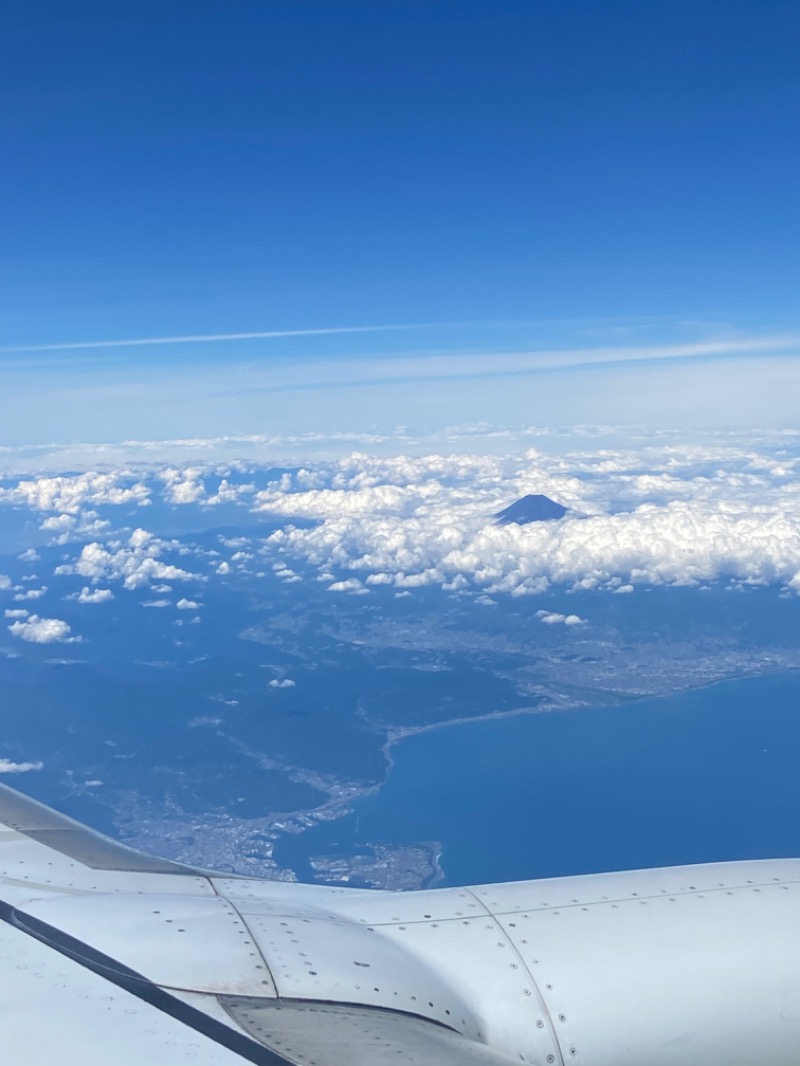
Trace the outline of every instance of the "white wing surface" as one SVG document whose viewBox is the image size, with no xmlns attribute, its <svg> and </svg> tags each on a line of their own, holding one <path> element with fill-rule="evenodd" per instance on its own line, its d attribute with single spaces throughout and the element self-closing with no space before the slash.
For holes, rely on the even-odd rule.
<svg viewBox="0 0 800 1066">
<path fill-rule="evenodd" d="M 431 1066 L 576 1063 L 588 1066 L 795 1065 L 800 1061 L 800 861 L 742 862 L 399 894 L 301 885 L 223 876 L 142 855 L 0 785 L 0 1005 L 0 1038 L 15 1066 L 85 1063 L 288 1063 L 327 1066 L 408 1063 Z"/>
</svg>

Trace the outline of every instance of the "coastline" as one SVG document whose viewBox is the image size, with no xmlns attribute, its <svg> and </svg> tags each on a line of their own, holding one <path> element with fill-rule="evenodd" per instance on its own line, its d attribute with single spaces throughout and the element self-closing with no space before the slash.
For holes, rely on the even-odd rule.
<svg viewBox="0 0 800 1066">
<path fill-rule="evenodd" d="M 540 706 L 520 708 L 509 711 L 490 712 L 479 716 L 459 718 L 417 727 L 402 727 L 391 731 L 387 736 L 382 749 L 387 760 L 387 773 L 381 784 L 364 790 L 363 798 L 377 795 L 386 784 L 390 773 L 396 766 L 394 748 L 402 741 L 413 737 L 440 731 L 450 727 L 472 724 L 484 724 L 494 721 L 510 720 L 540 715 L 553 716 L 555 708 L 544 708 Z M 706 683 L 673 690 L 669 693 L 654 695 L 643 695 L 638 698 L 600 705 L 576 703 L 559 709 L 575 711 L 595 709 L 599 712 L 605 710 L 633 709 L 638 704 L 663 701 L 710 689 L 723 688 L 745 682 L 783 676 L 790 678 L 796 677 L 800 672 L 796 667 L 782 667 L 755 671 L 745 671 L 735 676 L 710 680 Z M 443 857 L 444 844 L 434 859 L 435 873 L 428 880 L 414 887 L 429 887 L 447 880 L 446 861 Z M 353 813 L 358 801 L 354 801 L 353 807 L 341 814 Z"/>
<path fill-rule="evenodd" d="M 397 727 L 386 731 L 381 747 L 386 769 L 380 781 L 369 784 L 335 781 L 310 771 L 279 765 L 290 778 L 310 784 L 327 796 L 323 803 L 314 808 L 288 812 L 273 811 L 258 819 L 237 819 L 227 815 L 206 815 L 201 825 L 180 809 L 158 811 L 127 801 L 113 812 L 120 838 L 131 845 L 176 859 L 250 875 L 293 880 L 299 875 L 293 865 L 280 861 L 283 842 L 329 823 L 336 823 L 355 813 L 362 802 L 381 793 L 396 765 L 395 748 L 404 740 L 454 727 L 539 716 L 552 716 L 562 712 L 595 709 L 600 712 L 723 686 L 767 677 L 794 676 L 800 672 L 797 667 L 769 664 L 765 670 L 743 670 L 739 674 L 657 694 L 643 694 L 633 698 L 593 703 L 576 700 L 559 705 L 531 705 L 474 716 L 464 716 L 419 726 Z M 426 848 L 431 870 L 416 887 L 429 887 L 446 880 L 443 841 L 435 846 L 417 844 L 416 848 Z M 389 856 L 387 879 L 395 883 L 401 875 Z M 280 764 L 251 752 L 273 768 Z M 187 840 L 187 823 L 193 825 L 193 839 Z M 259 841 L 255 850 L 251 841 Z M 402 861 L 398 850 L 397 861 Z"/>
</svg>

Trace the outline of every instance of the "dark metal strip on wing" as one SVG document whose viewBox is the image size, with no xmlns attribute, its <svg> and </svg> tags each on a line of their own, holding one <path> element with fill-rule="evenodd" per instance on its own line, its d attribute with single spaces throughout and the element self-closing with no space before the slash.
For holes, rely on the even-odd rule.
<svg viewBox="0 0 800 1066">
<path fill-rule="evenodd" d="M 77 821 L 5 785 L 0 783 L 0 823 L 33 840 L 93 869 L 123 872 L 166 873 L 182 875 L 205 876 L 208 872 L 140 852 L 89 828 Z"/>
<path fill-rule="evenodd" d="M 0 899 L 0 920 L 33 938 L 185 1025 L 257 1066 L 297 1066 L 294 1061 L 281 1055 L 170 994 L 142 975 L 80 940 L 37 918 L 18 910 Z"/>
</svg>

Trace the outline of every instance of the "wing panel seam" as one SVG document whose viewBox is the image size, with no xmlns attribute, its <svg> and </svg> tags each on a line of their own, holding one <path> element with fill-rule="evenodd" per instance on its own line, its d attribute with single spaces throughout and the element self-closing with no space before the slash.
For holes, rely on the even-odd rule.
<svg viewBox="0 0 800 1066">
<path fill-rule="evenodd" d="M 71 935 L 0 900 L 0 921 L 42 943 L 48 947 L 209 1039 L 257 1066 L 297 1066 L 293 1061 L 277 1053 L 172 995 L 146 977 Z"/>
<path fill-rule="evenodd" d="M 517 947 L 500 920 L 498 915 L 492 912 L 486 905 L 470 888 L 464 889 L 484 911 L 486 915 L 496 922 L 502 935 L 516 958 L 520 968 L 527 976 L 539 1007 L 546 1021 L 545 1023 L 549 1031 L 552 1046 L 558 1057 L 558 1066 L 564 1066 L 564 1056 L 551 1014 L 545 999 L 534 976 Z"/>
</svg>

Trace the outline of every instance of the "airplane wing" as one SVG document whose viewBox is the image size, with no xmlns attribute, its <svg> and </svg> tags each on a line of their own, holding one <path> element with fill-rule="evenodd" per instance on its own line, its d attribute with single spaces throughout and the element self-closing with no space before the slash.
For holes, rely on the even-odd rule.
<svg viewBox="0 0 800 1066">
<path fill-rule="evenodd" d="M 0 786 L 0 1045 L 12 1066 L 168 1063 L 322 1066 L 378 1066 L 399 1062 L 431 1066 L 508 1066 L 513 1063 L 597 1066 L 796 1065 L 800 1060 L 800 861 L 740 862 L 404 893 L 321 887 L 222 875 L 142 855 L 4 786 Z"/>
</svg>

